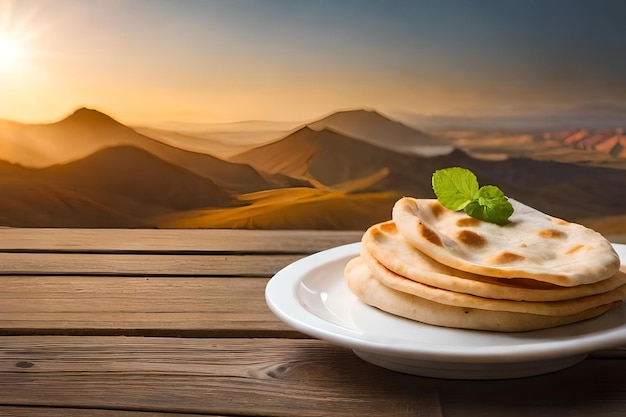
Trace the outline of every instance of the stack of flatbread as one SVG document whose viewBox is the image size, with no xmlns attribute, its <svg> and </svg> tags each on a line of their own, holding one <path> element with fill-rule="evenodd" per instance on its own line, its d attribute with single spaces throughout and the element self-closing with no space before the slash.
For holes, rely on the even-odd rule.
<svg viewBox="0 0 626 417">
<path fill-rule="evenodd" d="M 514 211 L 509 224 L 501 226 L 472 218 L 462 212 L 454 212 L 445 208 L 435 199 L 416 199 L 404 197 L 395 204 L 390 221 L 374 225 L 367 230 L 362 239 L 360 256 L 350 260 L 345 269 L 345 279 L 351 291 L 363 302 L 395 315 L 434 325 L 458 328 L 514 332 L 542 329 L 576 322 L 595 317 L 622 304 L 626 296 L 626 269 L 621 270 L 619 257 L 609 242 L 600 234 L 581 225 L 555 218 L 511 199 Z"/>
</svg>

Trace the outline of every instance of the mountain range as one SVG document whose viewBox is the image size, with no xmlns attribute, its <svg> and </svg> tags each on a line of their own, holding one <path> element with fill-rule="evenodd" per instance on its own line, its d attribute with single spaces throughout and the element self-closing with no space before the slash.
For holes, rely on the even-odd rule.
<svg viewBox="0 0 626 417">
<path fill-rule="evenodd" d="M 283 139 L 245 152 L 234 158 L 237 162 L 248 163 L 260 170 L 270 170 L 319 183 L 331 188 L 358 178 L 368 177 L 384 171 L 386 175 L 365 190 L 372 191 L 394 190 L 402 194 L 433 198 L 430 175 L 437 169 L 453 166 L 460 166 L 472 170 L 483 184 L 496 184 L 508 195 L 550 214 L 571 220 L 587 217 L 611 215 L 626 213 L 626 201 L 622 196 L 626 186 L 626 171 L 620 170 L 551 161 L 534 160 L 529 158 L 510 158 L 492 161 L 472 157 L 458 148 L 448 154 L 428 157 L 391 151 L 325 130 L 314 131 L 306 127 Z"/>
<path fill-rule="evenodd" d="M 0 206 L 0 222 L 5 225 L 27 227 L 138 227 L 155 226 L 148 221 L 151 217 L 202 206 L 232 206 L 237 204 L 233 196 L 210 180 L 197 175 L 192 172 L 162 160 L 137 147 L 120 146 L 102 150 L 78 161 L 37 169 L 1 162 L 0 167 L 0 192 L 3 196 L 3 202 Z"/>
<path fill-rule="evenodd" d="M 473 147 L 469 136 L 454 136 L 422 131 L 393 120 L 375 111 L 355 110 L 338 112 L 252 146 L 227 158 L 189 149 L 190 143 L 201 144 L 200 138 L 185 134 L 176 146 L 147 131 L 127 126 L 96 110 L 81 108 L 63 120 L 50 124 L 29 125 L 6 121 L 0 123 L 0 188 L 3 198 L 0 208 L 0 225 L 29 227 L 230 227 L 281 228 L 340 228 L 363 229 L 374 222 L 388 219 L 394 201 L 402 195 L 433 198 L 430 180 L 433 170 L 453 166 L 462 166 L 472 170 L 482 185 L 496 184 L 509 196 L 550 214 L 574 221 L 603 218 L 619 219 L 626 215 L 626 201 L 622 196 L 626 186 L 626 170 L 617 168 L 624 159 L 621 149 L 623 131 L 616 130 L 595 136 L 554 131 L 503 138 L 497 135 L 478 137 Z M 585 164 L 584 155 L 602 154 L 604 159 Z M 576 156 L 576 164 L 566 160 L 572 153 Z"/>
</svg>

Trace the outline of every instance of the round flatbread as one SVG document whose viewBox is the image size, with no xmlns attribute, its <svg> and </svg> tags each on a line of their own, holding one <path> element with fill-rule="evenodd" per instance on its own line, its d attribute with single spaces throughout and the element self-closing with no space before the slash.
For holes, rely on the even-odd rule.
<svg viewBox="0 0 626 417">
<path fill-rule="evenodd" d="M 393 220 L 371 226 L 363 235 L 361 255 L 369 267 L 375 267 L 375 262 L 379 262 L 387 269 L 401 276 L 426 285 L 456 292 L 494 299 L 501 299 L 521 301 L 553 301 L 577 298 L 608 292 L 626 284 L 626 272 L 619 271 L 610 278 L 595 283 L 570 287 L 564 287 L 535 280 L 519 278 L 497 278 L 461 271 L 442 264 L 427 256 L 409 244 L 399 232 Z"/>
<path fill-rule="evenodd" d="M 502 226 L 472 218 L 462 212 L 456 212 L 446 209 L 436 200 L 404 197 L 395 203 L 392 213 L 392 218 L 402 236 L 413 246 L 423 253 L 439 262 L 452 268 L 476 274 L 505 278 L 529 278 L 562 286 L 574 286 L 593 283 L 607 279 L 618 271 L 620 264 L 619 257 L 609 242 L 600 234 L 579 224 L 572 223 L 550 216 L 509 198 L 514 208 L 509 224 Z"/>
<path fill-rule="evenodd" d="M 573 323 L 601 315 L 610 309 L 624 303 L 620 301 L 586 310 L 576 314 L 563 316 L 550 316 L 513 312 L 491 311 L 474 308 L 457 307 L 434 302 L 417 296 L 386 287 L 373 277 L 370 270 L 361 258 L 357 257 L 348 262 L 345 269 L 345 276 L 346 282 L 351 291 L 364 303 L 395 315 L 433 325 L 458 328 L 510 332 L 517 332 L 543 329 Z"/>
<path fill-rule="evenodd" d="M 403 277 L 392 272 L 376 261 L 371 258 L 369 262 L 363 259 L 370 271 L 372 276 L 385 286 L 392 289 L 442 304 L 454 306 L 501 312 L 511 312 L 526 313 L 538 315 L 565 316 L 577 314 L 590 309 L 617 301 L 622 301 L 626 296 L 626 284 L 608 292 L 574 299 L 555 301 L 518 301 L 486 298 L 468 294 L 451 291 L 426 285 Z"/>
</svg>

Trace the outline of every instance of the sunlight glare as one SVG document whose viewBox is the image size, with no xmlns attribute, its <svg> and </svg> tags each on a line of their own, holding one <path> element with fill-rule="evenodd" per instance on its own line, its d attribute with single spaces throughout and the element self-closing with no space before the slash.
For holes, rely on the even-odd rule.
<svg viewBox="0 0 626 417">
<path fill-rule="evenodd" d="M 20 65 L 23 56 L 22 49 L 20 43 L 16 40 L 9 37 L 2 37 L 0 40 L 0 69 L 7 71 L 17 69 Z"/>
<path fill-rule="evenodd" d="M 0 74 L 4 74 L 4 76 L 13 76 L 30 68 L 33 63 L 31 58 L 35 52 L 32 41 L 38 37 L 39 33 L 38 29 L 33 20 L 36 11 L 35 9 L 17 15 L 14 6 L 14 2 L 10 0 L 4 3 L 0 0 Z"/>
</svg>

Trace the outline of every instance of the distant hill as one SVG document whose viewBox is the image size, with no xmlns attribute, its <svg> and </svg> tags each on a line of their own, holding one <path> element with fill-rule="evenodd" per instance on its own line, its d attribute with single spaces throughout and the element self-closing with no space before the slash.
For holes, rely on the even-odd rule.
<svg viewBox="0 0 626 417">
<path fill-rule="evenodd" d="M 439 132 L 439 134 L 446 136 L 459 148 L 464 150 L 476 158 L 494 160 L 500 160 L 512 157 L 524 157 L 532 159 L 573 163 L 589 166 L 596 166 L 626 170 L 626 137 L 621 128 L 597 130 L 588 129 L 533 131 L 528 130 L 516 132 L 510 132 L 494 130 L 486 132 L 482 131 L 455 131 Z"/>
<path fill-rule="evenodd" d="M 621 196 L 626 188 L 626 176 L 622 170 L 594 167 L 587 167 L 575 164 L 534 160 L 526 158 L 511 158 L 495 161 L 477 159 L 458 149 L 445 155 L 425 157 L 394 152 L 326 130 L 316 131 L 309 128 L 304 128 L 278 141 L 237 155 L 237 161 L 250 163 L 258 169 L 306 178 L 330 186 L 347 183 L 385 171 L 387 175 L 378 182 L 361 191 L 395 191 L 419 197 L 432 198 L 431 176 L 434 170 L 452 166 L 462 166 L 474 171 L 482 184 L 494 184 L 502 188 L 507 195 L 555 216 L 571 220 L 588 217 L 623 214 L 626 210 L 626 200 Z"/>
<path fill-rule="evenodd" d="M 626 136 L 622 127 L 615 129 L 604 129 L 600 130 L 584 129 L 567 130 L 548 132 L 544 133 L 542 137 L 547 140 L 555 140 L 566 146 L 580 150 L 593 150 L 602 152 L 618 158 L 626 158 Z"/>
<path fill-rule="evenodd" d="M 126 146 L 105 149 L 81 160 L 41 169 L 26 168 L 6 163 L 0 163 L 0 191 L 4 192 L 3 202 L 0 206 L 0 224 L 5 226 L 126 227 L 147 227 L 146 221 L 149 217 L 200 207 L 225 207 L 237 204 L 233 197 L 211 181 L 179 167 L 166 162 L 141 149 Z"/>
<path fill-rule="evenodd" d="M 280 173 L 293 177 L 313 180 L 329 187 L 374 174 L 384 168 L 389 167 L 396 174 L 408 169 L 411 156 L 379 147 L 363 141 L 345 136 L 329 130 L 314 130 L 306 126 L 278 141 L 249 150 L 231 158 L 235 161 L 250 164 L 259 170 L 274 173 Z"/>
<path fill-rule="evenodd" d="M 438 138 L 390 119 L 373 110 L 351 110 L 336 112 L 317 121 L 307 124 L 312 130 L 328 130 L 336 132 L 342 135 L 358 139 L 382 148 L 398 152 L 428 156 L 438 155 L 448 153 L 452 150 L 452 144 L 443 138 Z"/>
<path fill-rule="evenodd" d="M 163 160 L 191 171 L 200 176 L 210 179 L 223 188 L 231 192 L 244 193 L 280 187 L 287 185 L 294 186 L 305 184 L 281 176 L 277 177 L 263 176 L 249 165 L 230 162 L 207 154 L 189 151 L 171 146 L 143 135 L 96 110 L 81 108 L 63 120 L 52 124 L 29 125 L 14 123 L 0 124 L 0 159 L 30 167 L 42 168 L 57 164 L 61 164 L 82 159 L 102 149 L 119 146 L 132 146 L 147 151 Z"/>
<path fill-rule="evenodd" d="M 466 167 L 474 171 L 482 185 L 496 184 L 509 196 L 550 214 L 570 220 L 595 219 L 596 224 L 614 231 L 626 212 L 626 177 L 624 169 L 611 169 L 624 159 L 624 135 L 621 129 L 544 131 L 508 134 L 474 132 L 469 137 L 463 132 L 448 141 L 408 127 L 375 112 L 361 110 L 337 112 L 272 141 L 240 153 L 227 160 L 199 151 L 193 151 L 144 135 L 98 111 L 83 108 L 57 123 L 32 125 L 0 120 L 0 226 L 81 227 L 243 227 L 268 228 L 364 228 L 373 222 L 387 219 L 394 200 L 401 195 L 432 199 L 431 176 L 434 170 L 452 166 Z M 173 135 L 169 140 L 181 140 L 201 146 L 201 139 Z M 562 161 L 584 161 L 586 165 Z"/>
<path fill-rule="evenodd" d="M 81 108 L 63 120 L 49 124 L 22 124 L 18 123 L 0 124 L 0 144 L 2 148 L 0 159 L 30 167 L 40 168 L 60 163 L 64 163 L 82 158 L 100 149 L 121 144 L 134 144 L 140 139 L 135 136 L 135 132 L 106 115 L 95 110 Z"/>
<path fill-rule="evenodd" d="M 194 128 L 176 124 L 166 124 L 170 128 L 138 127 L 134 129 L 140 133 L 176 147 L 203 153 L 210 153 L 228 158 L 252 148 L 274 141 L 306 126 L 314 130 L 327 130 L 364 141 L 386 149 L 406 153 L 424 155 L 435 155 L 450 152 L 452 145 L 444 138 L 438 138 L 395 121 L 373 110 L 358 109 L 338 111 L 322 118 L 308 123 L 267 122 L 255 121 L 215 124 L 204 124 Z"/>
<path fill-rule="evenodd" d="M 0 161 L 0 193 L 2 197 L 0 208 L 0 226 L 29 227 L 143 227 L 144 223 L 140 219 L 133 217 L 91 200 L 77 193 L 49 182 L 39 170 L 26 168 Z"/>
</svg>

